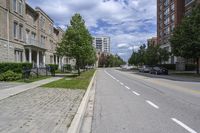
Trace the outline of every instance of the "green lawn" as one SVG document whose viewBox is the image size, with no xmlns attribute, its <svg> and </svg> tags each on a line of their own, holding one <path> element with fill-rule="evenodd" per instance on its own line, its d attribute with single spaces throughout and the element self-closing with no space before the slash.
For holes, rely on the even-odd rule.
<svg viewBox="0 0 200 133">
<path fill-rule="evenodd" d="M 14 82 L 19 82 L 30 83 L 41 80 L 46 79 L 52 77 L 50 76 L 39 76 L 37 79 L 37 76 L 33 76 L 35 77 L 29 77 L 31 78 L 24 80 L 25 79 L 21 79 Z"/>
<path fill-rule="evenodd" d="M 73 89 L 87 89 L 88 86 L 93 75 L 95 71 L 96 70 L 88 70 L 90 71 L 82 72 L 80 76 L 75 75 L 73 76 L 67 76 L 64 78 L 57 81 L 52 82 L 44 85 L 41 87 L 54 88 L 58 88 Z"/>
</svg>

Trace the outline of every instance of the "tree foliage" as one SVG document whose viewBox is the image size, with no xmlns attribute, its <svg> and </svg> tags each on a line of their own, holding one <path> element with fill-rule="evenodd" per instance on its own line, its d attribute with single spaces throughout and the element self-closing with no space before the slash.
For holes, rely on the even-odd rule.
<svg viewBox="0 0 200 133">
<path fill-rule="evenodd" d="M 96 60 L 96 54 L 94 49 L 92 45 L 92 37 L 87 29 L 85 25 L 85 21 L 83 19 L 80 14 L 75 14 L 71 19 L 70 24 L 67 28 L 61 43 L 59 45 L 57 49 L 57 53 L 62 56 L 66 56 L 71 57 L 76 59 L 76 65 L 78 70 L 79 76 L 80 74 L 80 69 L 81 67 L 85 67 L 88 64 L 94 64 Z"/>
<path fill-rule="evenodd" d="M 137 66 L 140 65 L 140 66 L 145 64 L 148 65 L 155 65 L 159 63 L 161 63 L 168 60 L 169 58 L 170 53 L 166 50 L 165 49 L 161 49 L 159 46 L 149 46 L 147 49 L 145 45 L 142 45 L 138 51 L 136 52 L 133 51 L 133 52 L 130 58 L 129 59 L 129 64 Z"/>
<path fill-rule="evenodd" d="M 102 53 L 99 58 L 99 67 L 119 67 L 121 65 L 125 64 L 125 63 L 121 57 L 117 55 L 108 54 Z"/>
<path fill-rule="evenodd" d="M 196 8 L 195 7 L 190 15 L 191 16 L 186 16 L 182 21 L 182 23 L 178 26 L 176 27 L 170 40 L 172 49 L 172 53 L 177 56 L 183 57 L 187 59 L 192 58 L 196 59 L 197 60 L 197 64 L 199 64 L 200 50 L 200 6 L 199 4 Z M 199 66 L 197 66 L 197 73 L 199 73 Z"/>
</svg>

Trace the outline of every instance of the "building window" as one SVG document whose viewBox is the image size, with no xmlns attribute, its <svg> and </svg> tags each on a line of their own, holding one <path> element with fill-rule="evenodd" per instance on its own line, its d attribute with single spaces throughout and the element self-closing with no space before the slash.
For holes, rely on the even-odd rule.
<svg viewBox="0 0 200 133">
<path fill-rule="evenodd" d="M 40 28 L 44 30 L 45 28 L 45 19 L 42 15 L 40 18 Z"/>
<path fill-rule="evenodd" d="M 193 1 L 195 0 L 185 0 L 185 5 L 186 5 L 192 2 Z"/>
<path fill-rule="evenodd" d="M 19 25 L 19 39 L 22 40 L 23 40 L 23 25 Z"/>
<path fill-rule="evenodd" d="M 45 36 L 41 35 L 41 45 L 45 45 Z"/>
<path fill-rule="evenodd" d="M 16 11 L 17 11 L 17 0 L 13 0 L 13 10 Z"/>
<path fill-rule="evenodd" d="M 32 32 L 31 35 L 31 40 L 30 41 L 33 46 L 36 42 L 36 33 Z"/>
<path fill-rule="evenodd" d="M 17 31 L 18 23 L 16 22 L 14 22 L 13 28 L 13 32 L 14 38 L 17 38 Z"/>
<path fill-rule="evenodd" d="M 30 43 L 29 38 L 30 29 L 29 31 L 27 28 L 26 33 L 26 42 L 27 44 Z"/>
<path fill-rule="evenodd" d="M 23 54 L 22 50 L 15 50 L 15 61 L 18 62 L 22 62 L 23 60 Z"/>
<path fill-rule="evenodd" d="M 170 19 L 171 18 L 167 17 L 164 22 L 165 26 L 169 24 Z"/>
<path fill-rule="evenodd" d="M 171 17 L 171 21 L 174 22 L 175 18 L 175 17 L 174 13 Z"/>
<path fill-rule="evenodd" d="M 19 0 L 18 5 L 18 13 L 22 15 L 23 11 L 23 9 L 22 0 Z"/>
<path fill-rule="evenodd" d="M 171 26 L 171 31 L 173 32 L 175 27 L 174 22 Z"/>
<path fill-rule="evenodd" d="M 169 0 L 165 0 L 164 5 L 166 8 L 168 6 L 169 2 Z"/>
<path fill-rule="evenodd" d="M 174 12 L 175 11 L 175 7 L 174 2 L 171 6 L 171 11 Z"/>
<path fill-rule="evenodd" d="M 167 16 L 169 15 L 169 11 L 170 11 L 168 7 L 164 12 L 164 15 Z"/>
<path fill-rule="evenodd" d="M 53 26 L 50 22 L 49 27 L 49 34 L 52 35 L 53 33 Z"/>
</svg>

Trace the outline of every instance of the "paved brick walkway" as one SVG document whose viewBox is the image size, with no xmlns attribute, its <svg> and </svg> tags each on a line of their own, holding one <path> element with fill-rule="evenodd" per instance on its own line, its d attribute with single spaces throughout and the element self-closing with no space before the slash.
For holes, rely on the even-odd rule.
<svg viewBox="0 0 200 133">
<path fill-rule="evenodd" d="M 54 77 L 50 78 L 38 81 L 31 83 L 26 84 L 17 86 L 11 88 L 5 89 L 0 90 L 0 100 L 7 98 L 11 96 L 13 96 L 17 94 L 28 90 L 31 89 L 38 87 L 51 82 L 61 79 L 63 77 Z"/>
<path fill-rule="evenodd" d="M 8 82 L 0 82 L 0 90 L 6 89 L 10 89 L 8 88 L 19 86 L 24 84 L 26 83 L 22 83 Z"/>
<path fill-rule="evenodd" d="M 77 110 L 83 96 L 84 92 L 83 90 L 75 90 L 59 89 L 35 88 L 2 100 L 0 100 L 0 132 L 3 133 L 12 133 L 10 132 L 19 133 L 62 133 L 67 132 L 70 123 Z"/>
</svg>

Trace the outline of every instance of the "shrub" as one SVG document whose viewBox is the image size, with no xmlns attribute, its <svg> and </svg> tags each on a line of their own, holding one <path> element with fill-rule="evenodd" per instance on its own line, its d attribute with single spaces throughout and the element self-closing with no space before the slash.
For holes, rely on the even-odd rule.
<svg viewBox="0 0 200 133">
<path fill-rule="evenodd" d="M 20 79 L 21 78 L 21 74 L 15 73 L 13 71 L 9 70 L 5 72 L 0 75 L 0 81 L 15 81 Z"/>
<path fill-rule="evenodd" d="M 186 64 L 185 66 L 185 70 L 188 71 L 195 71 L 197 66 L 196 64 Z"/>
<path fill-rule="evenodd" d="M 72 66 L 70 64 L 66 64 L 65 66 L 64 64 L 64 69 L 66 69 L 68 71 L 72 71 Z"/>
<path fill-rule="evenodd" d="M 31 69 L 32 68 L 32 64 L 30 63 L 0 63 L 0 74 L 3 73 L 4 73 L 10 70 L 16 73 L 22 73 L 23 68 L 26 67 L 26 68 Z"/>
<path fill-rule="evenodd" d="M 169 70 L 176 70 L 176 64 L 160 64 L 156 66 L 158 66 L 163 67 Z"/>
<path fill-rule="evenodd" d="M 58 65 L 56 64 L 49 64 L 46 66 L 48 66 L 54 69 L 54 70 L 58 70 Z"/>
</svg>

